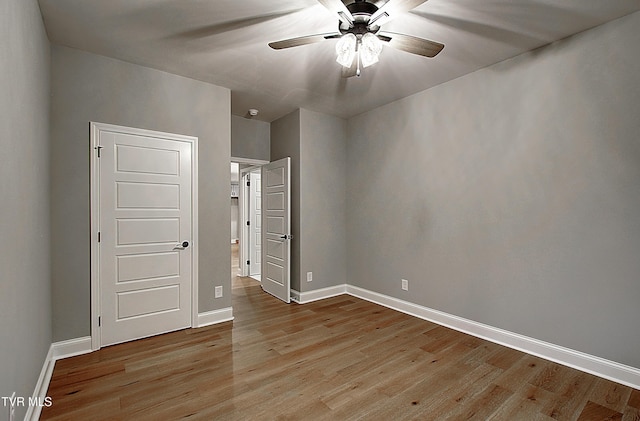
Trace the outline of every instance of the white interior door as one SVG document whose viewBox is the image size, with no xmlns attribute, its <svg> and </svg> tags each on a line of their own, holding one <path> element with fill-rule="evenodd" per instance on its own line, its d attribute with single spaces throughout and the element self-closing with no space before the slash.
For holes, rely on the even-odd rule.
<svg viewBox="0 0 640 421">
<path fill-rule="evenodd" d="M 156 132 L 136 131 L 130 132 L 99 130 L 98 144 L 100 149 L 99 168 L 99 239 L 100 341 L 102 346 L 128 341 L 180 329 L 191 326 L 192 284 L 193 271 L 192 173 L 192 142 L 167 139 L 161 134 L 149 135 Z"/>
<path fill-rule="evenodd" d="M 263 199 L 262 208 L 263 214 L 262 222 L 263 233 L 262 286 L 265 291 L 288 303 L 290 302 L 290 248 L 291 244 L 290 191 L 290 158 L 285 158 L 262 166 L 262 185 Z"/>
<path fill-rule="evenodd" d="M 249 228 L 250 234 L 250 276 L 261 276 L 262 248 L 262 232 L 261 228 L 262 222 L 262 200 L 261 193 L 262 189 L 261 182 L 261 170 L 259 169 L 250 173 L 250 224 Z"/>
</svg>

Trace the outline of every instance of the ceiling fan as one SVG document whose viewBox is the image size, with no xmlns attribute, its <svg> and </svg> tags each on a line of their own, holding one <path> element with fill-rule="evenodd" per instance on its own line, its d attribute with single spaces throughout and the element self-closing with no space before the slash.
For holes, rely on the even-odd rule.
<svg viewBox="0 0 640 421">
<path fill-rule="evenodd" d="M 338 32 L 305 36 L 269 43 L 270 47 L 277 50 L 310 44 L 332 39 L 339 39 L 336 45 L 337 61 L 343 66 L 342 77 L 361 76 L 361 67 L 367 67 L 376 63 L 384 45 L 415 54 L 427 57 L 434 57 L 444 48 L 444 44 L 404 34 L 381 31 L 381 27 L 398 14 L 411 10 L 427 0 L 388 0 L 380 7 L 368 0 L 356 0 L 346 5 L 340 0 L 317 0 L 331 12 L 336 14 L 339 20 Z"/>
</svg>

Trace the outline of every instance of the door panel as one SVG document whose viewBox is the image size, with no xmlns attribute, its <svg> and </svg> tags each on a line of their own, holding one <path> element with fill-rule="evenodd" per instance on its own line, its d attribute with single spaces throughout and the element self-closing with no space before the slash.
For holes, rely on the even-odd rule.
<svg viewBox="0 0 640 421">
<path fill-rule="evenodd" d="M 267 219 L 267 226 L 268 232 L 281 235 L 286 232 L 285 227 L 285 222 L 286 222 L 284 217 L 276 217 L 269 216 Z"/>
<path fill-rule="evenodd" d="M 161 287 L 130 291 L 121 292 L 117 294 L 118 320 L 141 316 L 147 316 L 167 311 L 179 310 L 180 304 L 180 294 L 179 287 L 175 285 L 170 285 Z"/>
<path fill-rule="evenodd" d="M 160 278 L 176 277 L 180 275 L 180 252 L 172 252 L 170 253 L 137 254 L 133 255 L 117 256 L 117 268 L 116 283 L 145 280 L 150 280 Z"/>
<path fill-rule="evenodd" d="M 116 186 L 117 198 L 116 207 L 121 210 L 126 209 L 179 209 L 180 205 L 180 186 L 168 184 L 157 184 L 142 180 L 135 182 L 116 182 Z"/>
<path fill-rule="evenodd" d="M 162 150 L 145 147 L 137 147 L 125 145 L 116 145 L 117 163 L 117 171 L 121 173 L 127 172 L 178 175 L 179 163 L 179 154 L 175 151 Z"/>
<path fill-rule="evenodd" d="M 267 254 L 275 258 L 282 260 L 284 259 L 284 251 L 285 249 L 284 242 L 282 241 L 267 240 Z"/>
<path fill-rule="evenodd" d="M 263 248 L 262 285 L 265 291 L 288 303 L 290 302 L 290 248 L 291 244 L 290 211 L 290 157 L 263 166 L 262 190 L 263 194 L 263 244 L 267 245 Z"/>
<path fill-rule="evenodd" d="M 182 241 L 191 242 L 192 224 L 192 143 L 158 136 L 133 134 L 118 131 L 100 130 L 98 144 L 102 148 L 99 163 L 100 232 L 99 255 L 99 273 L 102 346 L 118 343 L 180 329 L 191 326 L 192 246 L 182 247 Z"/>
<path fill-rule="evenodd" d="M 262 197 L 261 172 L 259 169 L 250 173 L 250 259 L 250 276 L 257 276 L 261 275 L 262 247 Z"/>
<path fill-rule="evenodd" d="M 117 246 L 163 243 L 175 244 L 180 241 L 179 218 L 166 218 L 146 219 L 133 218 L 129 219 L 119 219 L 117 222 Z"/>
</svg>

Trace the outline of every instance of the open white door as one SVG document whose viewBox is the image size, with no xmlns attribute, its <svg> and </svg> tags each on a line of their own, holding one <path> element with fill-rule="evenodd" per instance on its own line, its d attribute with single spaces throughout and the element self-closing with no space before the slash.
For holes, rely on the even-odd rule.
<svg viewBox="0 0 640 421">
<path fill-rule="evenodd" d="M 290 197 L 290 159 L 289 157 L 262 166 L 262 234 L 263 241 L 262 254 L 262 286 L 264 290 L 285 302 L 290 303 L 290 254 L 291 238 Z"/>
</svg>

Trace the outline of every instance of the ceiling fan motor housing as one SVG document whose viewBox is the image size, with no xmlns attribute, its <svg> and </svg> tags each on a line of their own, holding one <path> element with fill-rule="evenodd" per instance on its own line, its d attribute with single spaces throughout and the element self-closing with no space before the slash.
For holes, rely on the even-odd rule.
<svg viewBox="0 0 640 421">
<path fill-rule="evenodd" d="M 370 3 L 367 1 L 357 1 L 351 3 L 346 6 L 355 19 L 357 15 L 366 15 L 367 18 L 374 14 L 378 9 L 378 7 L 372 3 Z"/>
<path fill-rule="evenodd" d="M 356 0 L 355 2 L 351 3 L 346 6 L 353 17 L 353 25 L 351 26 L 341 21 L 339 23 L 339 30 L 341 34 L 353 33 L 355 35 L 359 38 L 366 33 L 370 32 L 375 34 L 379 31 L 380 27 L 376 25 L 369 26 L 369 22 L 371 17 L 379 8 L 374 4 L 364 0 Z"/>
</svg>

